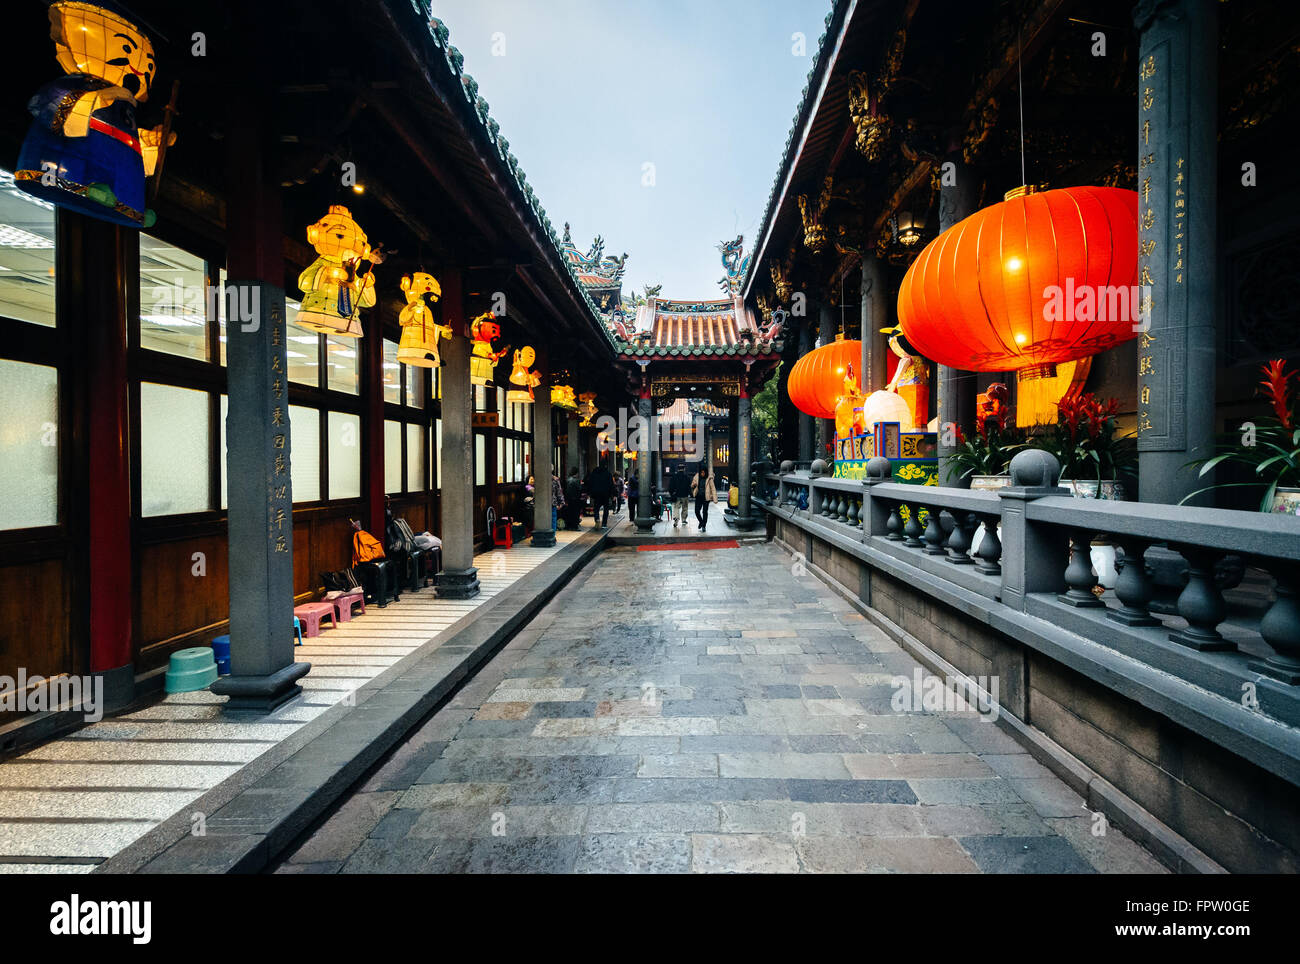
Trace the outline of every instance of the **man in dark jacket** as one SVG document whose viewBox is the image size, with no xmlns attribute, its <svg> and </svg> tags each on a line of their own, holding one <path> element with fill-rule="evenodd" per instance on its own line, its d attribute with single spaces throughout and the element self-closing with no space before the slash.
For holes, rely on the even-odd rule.
<svg viewBox="0 0 1300 964">
<path fill-rule="evenodd" d="M 679 463 L 669 479 L 669 494 L 672 500 L 672 508 L 671 512 L 674 529 L 680 525 L 685 526 L 687 522 L 687 515 L 691 486 L 690 477 L 686 472 L 683 465 Z"/>
<path fill-rule="evenodd" d="M 577 531 L 580 527 L 580 520 L 582 509 L 582 493 L 578 467 L 572 467 L 569 472 L 564 491 L 565 499 L 565 512 L 564 517 L 567 529 Z"/>
<path fill-rule="evenodd" d="M 592 500 L 593 516 L 593 522 L 603 529 L 608 524 L 609 504 L 613 491 L 612 477 L 607 467 L 602 463 L 596 466 L 588 476 L 587 485 L 587 491 Z"/>
</svg>

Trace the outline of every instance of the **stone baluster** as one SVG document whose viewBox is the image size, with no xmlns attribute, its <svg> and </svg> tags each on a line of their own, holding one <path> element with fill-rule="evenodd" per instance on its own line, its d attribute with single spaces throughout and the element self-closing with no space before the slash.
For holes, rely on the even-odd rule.
<svg viewBox="0 0 1300 964">
<path fill-rule="evenodd" d="M 1214 565 L 1222 552 L 1195 546 L 1170 544 L 1188 561 L 1188 582 L 1179 596 L 1177 602 L 1178 615 L 1187 621 L 1188 627 L 1169 633 L 1170 640 L 1203 651 L 1235 650 L 1237 645 L 1225 639 L 1216 629 L 1226 616 L 1228 607 L 1215 581 Z"/>
<path fill-rule="evenodd" d="M 1260 622 L 1260 635 L 1275 652 L 1263 660 L 1251 662 L 1250 668 L 1292 685 L 1300 684 L 1300 566 L 1292 562 L 1262 561 L 1275 578 L 1275 600 Z"/>
<path fill-rule="evenodd" d="M 859 502 L 857 496 L 850 494 L 848 497 L 848 507 L 846 521 L 847 524 L 855 528 L 859 526 Z"/>
<path fill-rule="evenodd" d="M 947 561 L 959 565 L 968 565 L 974 562 L 969 553 L 974 516 L 961 511 L 952 513 L 953 525 L 947 541 Z"/>
<path fill-rule="evenodd" d="M 1000 563 L 1002 548 L 998 533 L 998 527 L 1001 516 L 989 515 L 982 517 L 984 533 L 979 547 L 976 553 L 979 561 L 975 563 L 977 572 L 988 575 L 1000 575 L 1002 570 Z"/>
<path fill-rule="evenodd" d="M 899 503 L 893 503 L 890 507 L 890 511 L 887 523 L 887 533 L 886 538 L 890 541 L 904 541 L 903 531 L 904 525 L 901 516 Z"/>
<path fill-rule="evenodd" d="M 946 554 L 944 533 L 941 518 L 942 509 L 938 506 L 927 506 L 927 521 L 924 533 L 924 540 L 925 544 L 924 553 L 931 555 L 942 555 Z"/>
<path fill-rule="evenodd" d="M 1128 536 L 1117 536 L 1116 539 L 1123 551 L 1123 557 L 1114 593 L 1123 606 L 1119 609 L 1107 611 L 1107 618 L 1128 626 L 1144 626 L 1159 625 L 1159 620 L 1152 616 L 1148 607 L 1154 591 L 1154 587 L 1147 571 L 1144 556 L 1150 541 Z"/>
<path fill-rule="evenodd" d="M 1069 563 L 1065 572 L 1065 582 L 1069 588 L 1066 592 L 1058 595 L 1058 600 L 1077 608 L 1092 608 L 1104 606 L 1094 593 L 1093 589 L 1097 584 L 1097 578 L 1091 563 L 1090 547 L 1093 536 L 1091 531 L 1080 529 L 1071 529 Z"/>
<path fill-rule="evenodd" d="M 907 520 L 903 529 L 905 546 L 913 548 L 922 548 L 924 544 L 920 538 L 924 530 L 919 520 L 920 506 L 916 503 L 907 504 L 908 511 Z"/>
</svg>

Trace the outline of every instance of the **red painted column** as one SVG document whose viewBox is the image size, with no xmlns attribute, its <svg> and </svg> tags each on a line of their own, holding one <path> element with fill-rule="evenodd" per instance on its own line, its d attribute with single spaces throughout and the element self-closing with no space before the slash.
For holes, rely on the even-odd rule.
<svg viewBox="0 0 1300 964">
<path fill-rule="evenodd" d="M 362 417 L 365 460 L 364 474 L 367 505 L 368 531 L 385 543 L 385 452 L 383 374 L 383 329 L 381 317 L 381 307 L 377 305 L 368 321 L 368 329 L 360 340 L 362 359 L 363 412 Z"/>
<path fill-rule="evenodd" d="M 79 241 L 72 246 L 85 297 L 81 304 L 87 384 L 88 487 L 87 554 L 89 581 L 90 671 L 121 677 L 106 684 L 106 690 L 122 694 L 133 689 L 133 569 L 127 376 L 126 248 L 134 254 L 136 247 L 128 242 L 123 228 L 76 214 L 62 213 L 67 233 Z"/>
</svg>

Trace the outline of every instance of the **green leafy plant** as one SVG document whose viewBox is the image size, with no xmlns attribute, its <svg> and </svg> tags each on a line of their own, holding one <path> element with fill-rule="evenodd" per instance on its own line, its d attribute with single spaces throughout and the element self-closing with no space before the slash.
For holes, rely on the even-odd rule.
<svg viewBox="0 0 1300 964">
<path fill-rule="evenodd" d="M 1023 441 L 1018 440 L 1015 429 L 1008 427 L 1010 409 L 1007 403 L 1008 393 L 1005 385 L 994 383 L 983 396 L 976 417 L 976 434 L 967 438 L 958 425 L 956 429 L 957 447 L 946 456 L 948 465 L 946 479 L 961 479 L 978 475 L 997 475 L 1003 473 L 1014 454 L 1025 446 Z"/>
<path fill-rule="evenodd" d="M 1048 431 L 1033 438 L 1030 444 L 1055 456 L 1061 465 L 1061 479 L 1119 480 L 1135 474 L 1137 461 L 1136 436 L 1118 434 L 1118 401 L 1112 398 L 1102 403 L 1094 393 L 1068 394 L 1057 403 L 1057 421 Z"/>
<path fill-rule="evenodd" d="M 1252 481 L 1215 483 L 1189 494 L 1182 501 L 1212 489 L 1264 486 L 1259 511 L 1270 512 L 1277 488 L 1300 486 L 1300 427 L 1297 423 L 1295 384 L 1300 381 L 1300 373 L 1287 372 L 1285 360 L 1274 359 L 1261 366 L 1260 395 L 1269 401 L 1272 413 L 1255 423 L 1246 423 L 1240 433 L 1229 433 L 1221 437 L 1215 456 L 1191 462 L 1188 466 L 1199 466 L 1198 477 L 1203 477 L 1223 462 L 1248 467 L 1255 477 Z"/>
</svg>

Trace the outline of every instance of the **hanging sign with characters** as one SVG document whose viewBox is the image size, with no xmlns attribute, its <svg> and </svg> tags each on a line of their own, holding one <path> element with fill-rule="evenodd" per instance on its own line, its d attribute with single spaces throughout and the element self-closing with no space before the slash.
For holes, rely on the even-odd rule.
<svg viewBox="0 0 1300 964">
<path fill-rule="evenodd" d="M 35 119 L 20 151 L 14 177 L 19 188 L 48 202 L 100 219 L 131 227 L 149 227 L 154 221 L 153 211 L 146 211 L 146 177 L 153 174 L 165 145 L 176 140 L 166 124 L 147 131 L 136 127 L 136 106 L 147 99 L 156 69 L 152 44 L 138 27 L 112 9 L 81 2 L 55 2 L 49 8 L 51 35 L 64 76 L 43 86 L 31 99 L 28 106 Z"/>
</svg>

